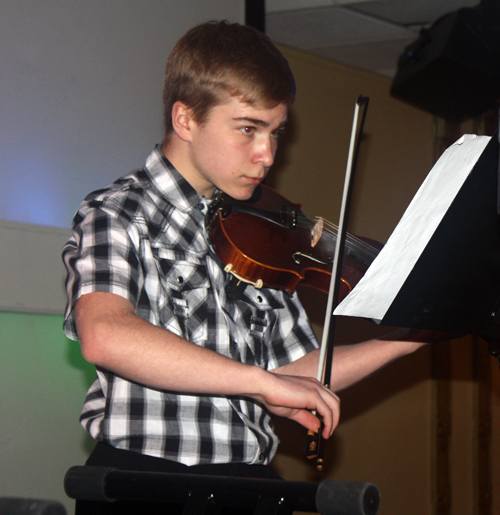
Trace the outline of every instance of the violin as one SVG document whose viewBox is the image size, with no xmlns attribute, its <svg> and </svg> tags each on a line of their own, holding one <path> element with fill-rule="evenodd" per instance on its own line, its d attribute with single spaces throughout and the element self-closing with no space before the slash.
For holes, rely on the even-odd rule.
<svg viewBox="0 0 500 515">
<path fill-rule="evenodd" d="M 319 216 L 313 220 L 304 215 L 300 204 L 293 203 L 265 185 L 260 185 L 250 200 L 238 201 L 220 192 L 207 213 L 206 226 L 213 249 L 225 266 L 225 271 L 233 275 L 242 282 L 253 284 L 256 288 L 266 287 L 280 289 L 292 294 L 300 284 L 328 293 L 332 273 L 333 259 L 337 237 L 337 228 Z M 347 233 L 341 277 L 340 300 L 348 294 L 364 274 L 383 246 L 375 241 Z"/>
</svg>

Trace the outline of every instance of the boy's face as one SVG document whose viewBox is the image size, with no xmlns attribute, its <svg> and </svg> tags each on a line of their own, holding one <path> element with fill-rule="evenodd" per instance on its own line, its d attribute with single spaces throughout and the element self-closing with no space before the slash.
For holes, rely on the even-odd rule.
<svg viewBox="0 0 500 515">
<path fill-rule="evenodd" d="M 179 170 L 195 189 L 207 198 L 211 198 L 216 187 L 237 200 L 245 200 L 250 198 L 254 190 L 264 179 L 273 163 L 278 144 L 278 139 L 286 124 L 288 108 L 284 103 L 272 108 L 266 109 L 254 107 L 231 96 L 229 101 L 211 108 L 207 121 L 201 124 L 191 121 L 192 130 L 188 146 L 188 159 L 184 162 L 185 166 L 183 170 Z"/>
</svg>

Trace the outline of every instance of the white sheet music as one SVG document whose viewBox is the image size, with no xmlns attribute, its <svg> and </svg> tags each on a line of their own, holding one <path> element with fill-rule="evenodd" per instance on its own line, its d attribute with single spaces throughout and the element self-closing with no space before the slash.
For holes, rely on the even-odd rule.
<svg viewBox="0 0 500 515">
<path fill-rule="evenodd" d="M 368 269 L 365 275 L 353 290 L 339 305 L 334 311 L 335 315 L 353 316 L 368 318 L 378 321 L 382 320 L 430 239 L 491 138 L 486 136 L 464 135 L 445 151 L 434 166 L 411 202 L 399 223 L 383 249 Z"/>
</svg>

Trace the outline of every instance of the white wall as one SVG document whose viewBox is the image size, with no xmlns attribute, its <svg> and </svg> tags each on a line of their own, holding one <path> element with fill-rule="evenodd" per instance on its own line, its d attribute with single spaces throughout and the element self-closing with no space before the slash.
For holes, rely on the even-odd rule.
<svg viewBox="0 0 500 515">
<path fill-rule="evenodd" d="M 0 257 L 2 268 L 0 283 L 0 309 L 10 311 L 61 313 L 64 307 L 62 288 L 61 242 L 66 238 L 65 233 L 44 230 L 37 235 L 37 225 L 68 229 L 75 211 L 86 194 L 113 181 L 120 176 L 141 165 L 155 144 L 161 141 L 163 127 L 161 94 L 164 65 L 169 51 L 177 39 L 191 27 L 200 22 L 216 19 L 244 22 L 244 0 L 124 0 L 1 0 L 0 35 L 0 219 L 10 223 L 0 225 Z M 27 260 L 31 261 L 25 272 L 19 267 Z M 38 248 L 38 256 L 32 255 L 33 248 Z"/>
<path fill-rule="evenodd" d="M 73 503 L 63 493 L 63 476 L 69 466 L 84 463 L 90 445 L 77 421 L 81 406 L 94 372 L 82 359 L 77 344 L 66 339 L 62 333 L 62 314 L 65 303 L 61 249 L 68 236 L 72 216 L 84 196 L 92 190 L 107 184 L 135 167 L 142 166 L 145 157 L 162 136 L 161 92 L 164 63 L 172 45 L 191 26 L 210 19 L 244 22 L 244 0 L 0 0 L 0 354 L 2 358 L 0 377 L 1 412 L 0 417 L 0 496 L 36 497 L 61 500 L 71 514 Z"/>
<path fill-rule="evenodd" d="M 2 0 L 0 4 L 0 219 L 67 228 L 81 199 L 92 190 L 105 185 L 132 169 L 141 165 L 154 144 L 162 138 L 161 92 L 164 64 L 170 48 L 187 29 L 200 22 L 222 18 L 243 22 L 244 0 L 50 0 Z"/>
<path fill-rule="evenodd" d="M 4 221 L 0 220 L 0 292 L 0 311 L 54 314 L 63 314 L 66 301 L 64 286 L 64 271 L 61 258 L 61 251 L 70 234 L 69 229 L 58 228 Z"/>
</svg>

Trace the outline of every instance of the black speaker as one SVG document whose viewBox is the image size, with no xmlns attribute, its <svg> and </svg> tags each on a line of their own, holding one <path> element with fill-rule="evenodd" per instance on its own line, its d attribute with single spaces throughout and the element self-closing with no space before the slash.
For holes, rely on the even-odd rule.
<svg viewBox="0 0 500 515">
<path fill-rule="evenodd" d="M 500 97 L 500 53 L 490 30 L 489 23 L 482 14 L 483 10 L 476 8 L 463 8 L 439 18 L 428 30 L 423 31 L 418 39 L 407 47 L 399 58 L 397 72 L 391 87 L 391 94 L 395 97 L 421 108 L 435 115 L 454 121 L 458 121 L 479 115 L 497 103 Z"/>
</svg>

